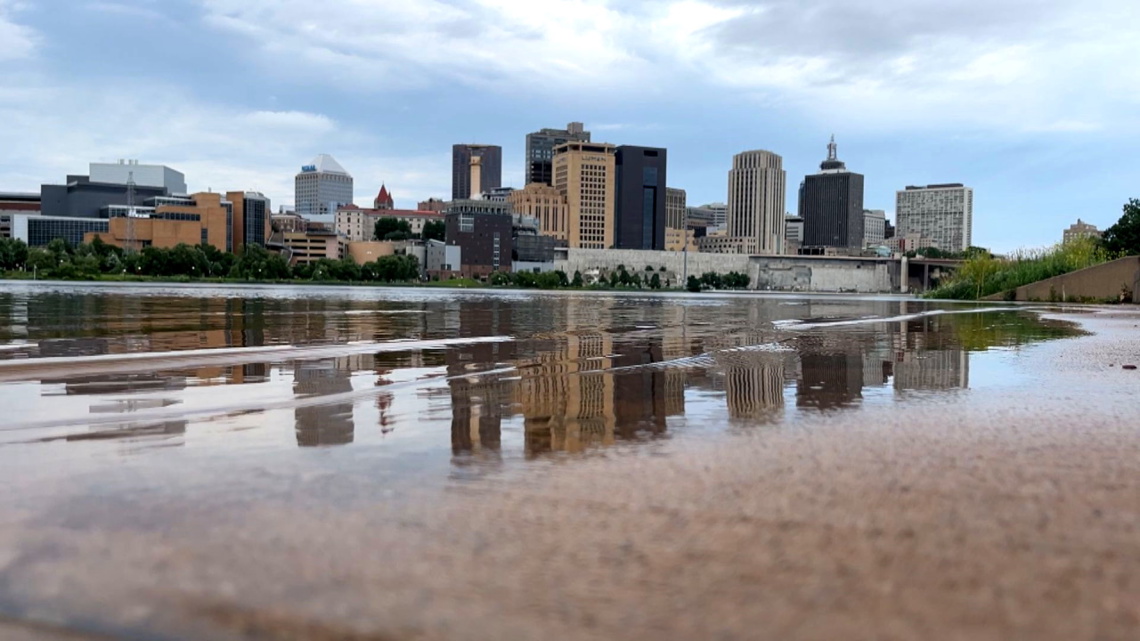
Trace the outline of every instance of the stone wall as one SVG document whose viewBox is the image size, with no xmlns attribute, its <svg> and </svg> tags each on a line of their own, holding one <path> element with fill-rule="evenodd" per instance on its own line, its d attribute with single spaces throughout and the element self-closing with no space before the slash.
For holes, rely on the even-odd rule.
<svg viewBox="0 0 1140 641">
<path fill-rule="evenodd" d="M 571 275 L 577 270 L 585 274 L 593 270 L 604 272 L 612 271 L 623 265 L 631 272 L 642 272 L 647 265 L 659 272 L 662 267 L 679 281 L 682 274 L 699 276 L 707 271 L 725 274 L 734 271 L 750 275 L 752 289 L 783 291 L 845 292 L 878 293 L 897 291 L 898 263 L 890 259 L 802 256 L 751 256 L 740 254 L 721 254 L 693 252 L 680 252 L 625 250 L 590 250 L 568 249 L 565 260 L 556 259 L 556 267 Z"/>
</svg>

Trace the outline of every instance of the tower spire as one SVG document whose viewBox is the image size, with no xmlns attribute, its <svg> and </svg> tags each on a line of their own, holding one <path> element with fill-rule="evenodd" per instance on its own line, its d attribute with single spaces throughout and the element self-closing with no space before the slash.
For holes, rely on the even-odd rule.
<svg viewBox="0 0 1140 641">
<path fill-rule="evenodd" d="M 835 137 L 832 133 L 828 147 L 828 161 L 837 161 L 837 145 L 835 141 Z"/>
</svg>

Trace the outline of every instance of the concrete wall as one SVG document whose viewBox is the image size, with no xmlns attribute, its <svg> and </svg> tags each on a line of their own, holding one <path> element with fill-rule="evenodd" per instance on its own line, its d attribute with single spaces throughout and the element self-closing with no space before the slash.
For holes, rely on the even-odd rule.
<svg viewBox="0 0 1140 641">
<path fill-rule="evenodd" d="M 1020 287 L 1015 290 L 1015 300 L 1022 301 L 1119 301 L 1122 293 L 1126 290 L 1125 302 L 1140 303 L 1140 256 L 1131 256 Z M 988 298 L 999 300 L 1006 298 L 1002 293 Z"/>
<path fill-rule="evenodd" d="M 850 292 L 869 293 L 895 292 L 898 288 L 898 263 L 890 259 L 800 256 L 751 256 L 740 254 L 720 254 L 687 252 L 687 274 L 698 276 L 706 272 L 728 273 L 734 271 L 750 275 L 753 289 L 784 291 Z M 680 278 L 686 271 L 686 253 L 661 251 L 568 249 L 565 260 L 556 259 L 554 266 L 572 276 L 575 271 L 587 272 L 592 270 L 611 271 L 623 264 L 630 271 L 642 272 L 647 265 L 658 271 L 662 268 Z"/>
</svg>

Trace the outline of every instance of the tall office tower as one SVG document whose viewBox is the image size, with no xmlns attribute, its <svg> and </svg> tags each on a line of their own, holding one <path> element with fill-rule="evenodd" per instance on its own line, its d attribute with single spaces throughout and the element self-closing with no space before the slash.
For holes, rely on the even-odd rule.
<svg viewBox="0 0 1140 641">
<path fill-rule="evenodd" d="M 806 177 L 800 188 L 799 205 L 799 216 L 804 219 L 804 249 L 840 248 L 855 252 L 860 251 L 864 247 L 863 214 L 864 175 L 847 171 L 844 163 L 837 159 L 837 146 L 832 135 L 828 148 L 828 158 L 820 164 L 821 172 Z"/>
<path fill-rule="evenodd" d="M 619 249 L 665 250 L 667 162 L 667 153 L 666 149 L 624 145 L 617 147 L 615 157 L 616 176 L 615 221 L 615 247 Z"/>
<path fill-rule="evenodd" d="M 972 245 L 973 190 L 959 183 L 930 185 L 925 187 L 909 186 L 897 192 L 896 205 L 897 237 L 916 235 L 934 241 L 940 250 L 952 252 L 963 252 Z"/>
<path fill-rule="evenodd" d="M 502 150 L 500 146 L 475 144 L 455 144 L 453 148 L 452 200 L 470 199 L 484 193 L 490 192 L 501 187 Z M 473 186 L 471 182 L 473 158 L 478 159 L 476 163 L 480 168 L 480 184 Z"/>
<path fill-rule="evenodd" d="M 228 192 L 225 197 L 231 204 L 232 209 L 230 239 L 235 253 L 239 253 L 248 245 L 256 245 L 265 246 L 271 232 L 271 205 L 269 199 L 259 192 Z"/>
<path fill-rule="evenodd" d="M 300 215 L 316 222 L 333 223 L 337 209 L 341 206 L 353 204 L 353 177 L 331 156 L 324 153 L 314 158 L 310 164 L 304 166 L 295 178 L 295 200 L 296 212 Z"/>
<path fill-rule="evenodd" d="M 741 153 L 734 156 L 732 169 L 729 173 L 728 200 L 726 211 L 727 237 L 739 240 L 739 252 L 751 254 L 779 254 L 783 252 L 785 229 L 785 202 L 786 174 L 782 167 L 782 157 L 766 150 L 755 150 Z"/>
<path fill-rule="evenodd" d="M 554 148 L 566 142 L 591 142 L 591 133 L 584 130 L 583 124 L 579 122 L 570 122 L 564 130 L 546 128 L 526 135 L 526 184 L 541 183 L 548 185 L 553 185 L 553 164 Z"/>
<path fill-rule="evenodd" d="M 564 241 L 568 241 L 568 210 L 567 199 L 557 188 L 541 183 L 531 183 L 522 189 L 511 192 L 506 199 L 515 214 L 532 217 L 539 220 L 540 234 Z"/>
<path fill-rule="evenodd" d="M 882 245 L 885 239 L 886 218 L 884 210 L 878 210 L 864 209 L 864 228 L 863 241 L 864 247 L 874 247 Z"/>
<path fill-rule="evenodd" d="M 556 147 L 553 162 L 554 186 L 567 200 L 568 211 L 567 240 L 570 248 L 596 249 L 609 249 L 615 245 L 615 223 L 616 146 L 605 143 L 568 142 Z"/>
</svg>

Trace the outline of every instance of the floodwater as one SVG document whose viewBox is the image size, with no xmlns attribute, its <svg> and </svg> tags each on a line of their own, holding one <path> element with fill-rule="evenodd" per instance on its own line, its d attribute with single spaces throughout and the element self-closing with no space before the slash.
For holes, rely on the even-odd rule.
<svg viewBox="0 0 1140 641">
<path fill-rule="evenodd" d="M 756 593 L 799 594 L 797 603 L 819 603 L 820 593 L 799 591 L 845 560 L 884 572 L 881 554 L 840 553 L 809 541 L 839 541 L 831 528 L 879 509 L 884 523 L 901 523 L 886 494 L 869 492 L 865 483 L 877 479 L 910 489 L 906 469 L 933 483 L 955 478 L 918 439 L 878 439 L 852 457 L 863 465 L 843 467 L 852 439 L 782 446 L 767 456 L 798 461 L 795 471 L 822 482 L 789 486 L 782 467 L 720 454 L 682 468 L 669 490 L 638 499 L 642 470 L 707 447 L 748 454 L 824 422 L 865 429 L 898 410 L 911 419 L 985 407 L 1001 418 L 1010 398 L 1041 398 L 1043 380 L 1058 389 L 1072 380 L 1040 377 L 1022 357 L 1037 344 L 1078 334 L 1073 324 L 1043 320 L 1029 308 L 967 305 L 889 297 L 534 292 L 312 287 L 3 283 L 0 290 L 0 635 L 5 638 L 531 638 L 614 638 L 640 619 L 647 638 L 713 638 L 712 628 L 736 616 L 814 618 Z M 866 550 L 902 546 L 904 558 L 942 562 L 936 553 L 905 555 L 911 540 L 944 552 L 956 522 L 945 514 L 975 514 L 974 522 L 988 523 L 993 507 L 935 509 L 929 538 L 868 535 Z M 827 566 L 788 576 L 754 545 L 759 535 L 771 551 L 807 541 L 798 558 Z M 1045 450 L 1018 445 L 1005 453 L 1017 471 L 1011 480 L 989 472 L 1002 498 L 1013 488 L 1054 486 L 1024 480 L 1035 469 L 1016 458 Z M 815 495 L 828 508 L 818 530 L 791 528 Z M 878 587 L 913 575 L 871 575 L 862 594 L 897 601 Z M 658 571 L 621 565 L 657 544 Z M 942 486 L 896 500 L 946 506 Z M 684 492 L 700 497 L 699 518 L 659 508 L 685 504 Z M 1109 455 L 1097 469 L 1113 480 L 1094 479 L 1096 488 L 1119 485 Z M 710 600 L 671 619 L 675 604 L 706 593 Z M 757 511 L 772 515 L 772 528 L 736 517 Z M 961 497 L 985 496 L 970 481 Z M 913 576 L 945 576 L 943 565 Z"/>
<path fill-rule="evenodd" d="M 1031 311 L 880 297 L 564 293 L 310 287 L 42 284 L 0 285 L 0 469 L 54 482 L 40 491 L 59 491 L 80 473 L 87 484 L 127 483 L 132 461 L 204 476 L 223 461 L 231 475 L 265 460 L 355 472 L 420 484 L 515 472 L 596 455 L 656 455 L 691 441 L 733 438 L 755 431 L 793 425 L 805 415 L 832 412 L 857 413 L 871 406 L 957 403 L 974 388 L 1007 384 L 1025 374 L 1011 367 L 1008 356 L 1026 344 L 1076 333 L 1069 325 L 1043 322 Z"/>
</svg>

